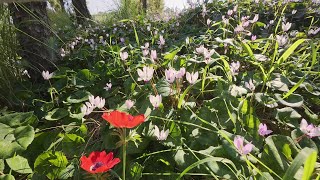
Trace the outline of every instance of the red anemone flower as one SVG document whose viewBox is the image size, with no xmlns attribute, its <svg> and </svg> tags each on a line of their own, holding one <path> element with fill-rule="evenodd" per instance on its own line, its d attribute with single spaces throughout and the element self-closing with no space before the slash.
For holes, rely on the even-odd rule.
<svg viewBox="0 0 320 180">
<path fill-rule="evenodd" d="M 93 152 L 88 156 L 90 157 L 83 156 L 80 158 L 81 164 L 81 168 L 92 174 L 98 173 L 102 173 L 107 171 L 114 167 L 114 166 L 120 162 L 120 159 L 118 158 L 114 158 L 113 160 L 113 153 L 111 152 L 107 154 L 105 153 L 107 152 L 104 151 L 100 152 Z"/>
<path fill-rule="evenodd" d="M 144 122 L 145 118 L 143 114 L 135 116 L 122 112 L 118 111 L 113 111 L 110 113 L 103 113 L 102 118 L 109 122 L 109 123 L 115 127 L 122 128 L 131 128 L 135 127 Z"/>
</svg>

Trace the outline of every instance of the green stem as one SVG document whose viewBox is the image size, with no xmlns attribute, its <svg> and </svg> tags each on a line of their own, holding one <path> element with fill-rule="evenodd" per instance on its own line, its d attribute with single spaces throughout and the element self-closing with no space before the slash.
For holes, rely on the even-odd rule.
<svg viewBox="0 0 320 180">
<path fill-rule="evenodd" d="M 124 128 L 123 131 L 123 142 L 124 140 L 123 147 L 123 171 L 122 180 L 125 180 L 126 172 L 126 128 Z"/>
</svg>

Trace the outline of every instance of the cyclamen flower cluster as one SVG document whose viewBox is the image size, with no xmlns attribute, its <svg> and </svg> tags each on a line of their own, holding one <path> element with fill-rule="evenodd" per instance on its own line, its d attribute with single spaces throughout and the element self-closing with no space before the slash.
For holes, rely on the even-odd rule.
<svg viewBox="0 0 320 180">
<path fill-rule="evenodd" d="M 85 102 L 85 106 L 84 104 L 81 108 L 81 112 L 85 115 L 89 115 L 96 107 L 100 109 L 102 109 L 104 107 L 105 103 L 105 99 L 100 97 L 99 96 L 95 97 L 92 95 L 90 95 L 89 98 L 89 102 Z"/>
<path fill-rule="evenodd" d="M 198 54 L 202 54 L 204 57 L 204 62 L 207 64 L 209 64 L 212 60 L 211 56 L 215 53 L 215 50 L 213 49 L 209 51 L 209 50 L 202 45 L 200 47 L 196 48 L 196 51 Z"/>
<path fill-rule="evenodd" d="M 165 71 L 165 76 L 166 80 L 170 83 L 173 83 L 175 79 L 182 79 L 185 74 L 186 70 L 185 72 L 185 68 L 181 67 L 179 71 L 174 70 L 176 69 L 170 68 L 166 70 Z"/>
<path fill-rule="evenodd" d="M 320 136 L 320 127 L 315 127 L 312 123 L 310 124 L 309 125 L 305 119 L 302 119 L 300 125 L 300 130 L 309 137 L 311 138 Z"/>
</svg>

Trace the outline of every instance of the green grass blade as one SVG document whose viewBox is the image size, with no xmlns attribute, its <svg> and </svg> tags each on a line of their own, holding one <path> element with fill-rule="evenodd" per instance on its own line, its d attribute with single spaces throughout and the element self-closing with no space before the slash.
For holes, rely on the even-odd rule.
<svg viewBox="0 0 320 180">
<path fill-rule="evenodd" d="M 307 163 L 309 161 L 306 161 L 311 155 L 312 157 L 315 151 L 313 149 L 309 148 L 305 148 L 300 151 L 300 152 L 295 158 L 290 166 L 283 177 L 283 180 L 290 180 L 294 179 L 294 177 L 298 170 L 302 165 Z"/>
<path fill-rule="evenodd" d="M 312 173 L 313 173 L 317 158 L 317 153 L 315 150 L 307 159 L 305 162 L 303 175 L 302 180 L 307 180 L 311 179 L 311 177 Z"/>
</svg>

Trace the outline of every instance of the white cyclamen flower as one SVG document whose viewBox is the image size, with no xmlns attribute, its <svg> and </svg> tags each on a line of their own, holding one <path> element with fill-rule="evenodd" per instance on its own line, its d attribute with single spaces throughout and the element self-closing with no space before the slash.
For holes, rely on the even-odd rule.
<svg viewBox="0 0 320 180">
<path fill-rule="evenodd" d="M 112 87 L 112 83 L 107 83 L 105 87 L 103 88 L 107 91 L 110 90 Z"/>
<path fill-rule="evenodd" d="M 157 96 L 150 95 L 149 97 L 150 103 L 155 107 L 153 108 L 158 108 L 160 105 L 162 101 L 162 99 L 161 95 L 155 95 Z"/>
<path fill-rule="evenodd" d="M 128 57 L 128 53 L 126 52 L 120 52 L 120 56 L 121 60 L 125 61 Z"/>
<path fill-rule="evenodd" d="M 155 70 L 151 67 L 144 66 L 142 70 L 140 69 L 137 70 L 138 76 L 139 74 L 138 81 L 142 81 L 142 80 L 146 82 L 150 81 L 152 79 L 154 71 Z"/>
<path fill-rule="evenodd" d="M 166 140 L 169 134 L 169 129 L 165 130 L 167 131 L 162 130 L 160 131 L 158 127 L 155 125 L 154 134 L 157 138 L 157 140 L 161 141 Z"/>
<path fill-rule="evenodd" d="M 170 68 L 170 69 L 165 70 L 165 77 L 166 79 L 169 83 L 173 83 L 175 79 L 176 75 L 176 71 L 174 69 Z"/>
<path fill-rule="evenodd" d="M 195 83 L 197 80 L 199 75 L 198 72 L 194 73 L 192 73 L 186 72 L 186 77 L 187 81 L 191 84 L 195 84 Z"/>
<path fill-rule="evenodd" d="M 43 70 L 42 75 L 45 80 L 48 80 L 52 78 L 53 74 L 54 73 L 49 73 L 49 71 L 44 71 Z"/>
<path fill-rule="evenodd" d="M 183 76 L 184 76 L 186 71 L 184 67 L 182 67 L 182 69 L 181 67 L 179 71 L 176 71 L 176 78 L 179 79 L 183 78 Z"/>
<path fill-rule="evenodd" d="M 282 29 L 284 32 L 288 31 L 291 27 L 292 23 L 286 22 L 288 23 L 282 23 Z"/>
<path fill-rule="evenodd" d="M 127 109 L 131 109 L 133 107 L 134 103 L 134 101 L 130 100 L 126 100 L 125 103 Z"/>
</svg>

